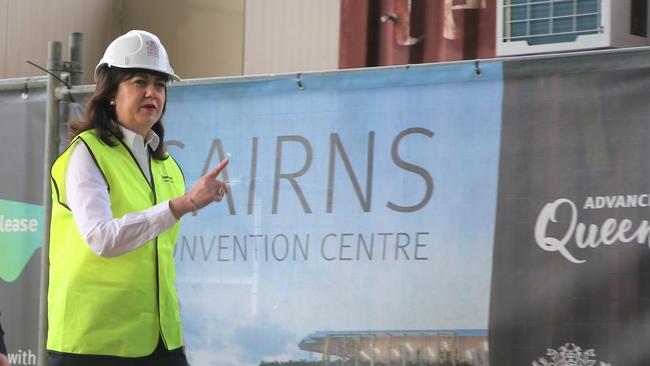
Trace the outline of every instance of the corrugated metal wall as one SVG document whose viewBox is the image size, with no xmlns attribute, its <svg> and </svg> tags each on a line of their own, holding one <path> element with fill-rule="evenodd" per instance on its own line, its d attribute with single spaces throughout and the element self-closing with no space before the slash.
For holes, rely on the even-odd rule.
<svg viewBox="0 0 650 366">
<path fill-rule="evenodd" d="M 473 59 L 495 57 L 496 9 L 496 0 L 341 0 L 341 23 L 339 68 L 348 68 Z"/>
</svg>

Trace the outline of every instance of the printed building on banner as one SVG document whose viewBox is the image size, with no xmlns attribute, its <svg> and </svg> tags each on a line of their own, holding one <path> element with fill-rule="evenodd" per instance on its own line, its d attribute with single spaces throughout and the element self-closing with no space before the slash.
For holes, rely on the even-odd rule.
<svg viewBox="0 0 650 366">
<path fill-rule="evenodd" d="M 388 364 L 392 362 L 421 365 L 454 364 L 478 366 L 488 366 L 488 346 L 486 330 L 379 330 L 377 331 L 318 331 L 305 337 L 299 344 L 301 350 L 322 354 L 322 359 L 328 362 L 334 359 L 347 360 L 364 364 Z"/>
</svg>

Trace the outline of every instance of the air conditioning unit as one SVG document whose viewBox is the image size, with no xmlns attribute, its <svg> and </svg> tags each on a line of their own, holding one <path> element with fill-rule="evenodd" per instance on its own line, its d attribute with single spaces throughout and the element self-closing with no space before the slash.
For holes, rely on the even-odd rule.
<svg viewBox="0 0 650 366">
<path fill-rule="evenodd" d="M 570 51 L 587 49 L 628 47 L 650 45 L 650 38 L 648 38 L 648 19 L 650 19 L 648 0 L 497 0 L 497 33 L 496 52 L 498 56 L 518 55 L 536 53 Z"/>
</svg>

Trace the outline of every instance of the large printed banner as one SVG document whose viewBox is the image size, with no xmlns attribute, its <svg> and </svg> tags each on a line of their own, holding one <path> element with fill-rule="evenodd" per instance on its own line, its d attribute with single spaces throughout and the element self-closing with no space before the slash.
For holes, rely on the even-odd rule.
<svg viewBox="0 0 650 366">
<path fill-rule="evenodd" d="M 494 231 L 503 86 L 500 63 L 489 63 L 478 78 L 473 64 L 318 75 L 196 87 L 170 87 L 166 130 L 172 141 L 169 149 L 182 166 L 189 185 L 227 155 L 231 160 L 222 178 L 230 182 L 233 191 L 223 203 L 202 210 L 198 216 L 185 218 L 176 248 L 177 278 L 190 363 L 198 365 L 258 365 L 262 362 L 314 361 L 346 359 L 366 362 L 459 360 L 474 365 L 487 365 L 487 335 L 492 249 Z"/>
<path fill-rule="evenodd" d="M 41 89 L 28 91 L 0 91 L 0 309 L 2 326 L 6 333 L 6 341 L 11 365 L 37 365 L 40 270 L 40 251 L 43 235 L 43 211 L 42 206 L 45 115 L 46 104 L 45 91 Z"/>
<path fill-rule="evenodd" d="M 498 204 L 495 232 L 489 334 L 491 365 L 650 365 L 650 224 L 650 143 L 650 55 L 647 50 L 537 60 L 513 61 L 505 64 Z"/>
<path fill-rule="evenodd" d="M 175 251 L 177 279 L 187 352 L 191 365 L 280 365 L 645 366 L 650 364 L 650 201 L 650 122 L 650 51 L 643 49 L 578 55 L 337 72 L 210 81 L 169 87 L 165 120 L 167 148 L 183 168 L 188 187 L 226 156 L 231 160 L 221 178 L 231 183 L 231 193 L 222 202 L 185 217 Z M 43 99 L 0 93 L 0 169 L 0 310 L 13 365 L 36 364 L 36 331 L 41 224 L 42 154 Z"/>
</svg>

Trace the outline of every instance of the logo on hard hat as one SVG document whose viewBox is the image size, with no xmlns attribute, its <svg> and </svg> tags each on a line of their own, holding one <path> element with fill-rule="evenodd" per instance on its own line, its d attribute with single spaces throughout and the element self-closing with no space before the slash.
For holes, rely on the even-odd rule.
<svg viewBox="0 0 650 366">
<path fill-rule="evenodd" d="M 149 40 L 145 42 L 147 50 L 147 55 L 155 57 L 159 57 L 159 48 L 158 44 L 154 41 Z"/>
</svg>

